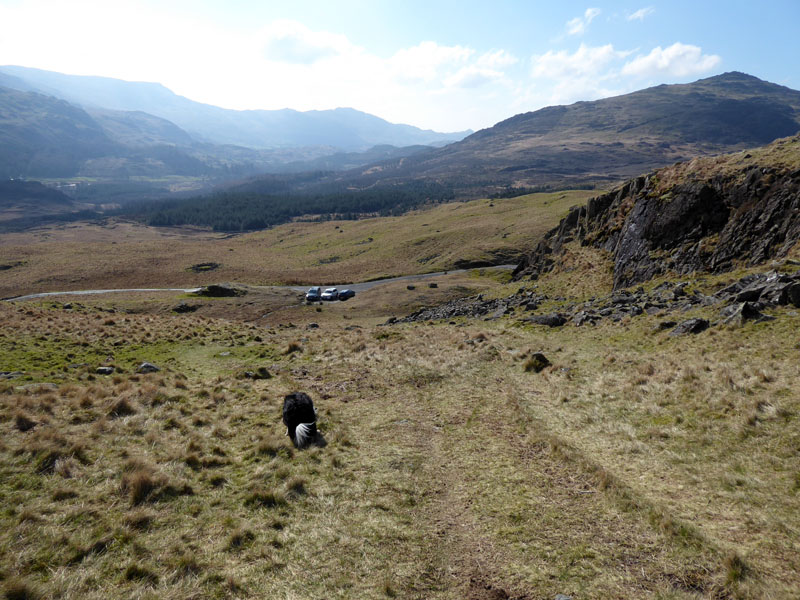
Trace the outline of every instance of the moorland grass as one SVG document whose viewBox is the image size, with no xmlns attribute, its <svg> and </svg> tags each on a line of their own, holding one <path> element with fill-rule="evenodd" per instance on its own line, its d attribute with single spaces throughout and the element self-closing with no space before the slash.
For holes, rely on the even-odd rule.
<svg viewBox="0 0 800 600">
<path fill-rule="evenodd" d="M 293 306 L 271 320 L 216 319 L 149 308 L 108 318 L 106 299 L 71 312 L 45 303 L 0 305 L 5 371 L 23 370 L 25 375 L 0 386 L 0 558 L 7 589 L 63 598 L 152 597 L 461 598 L 493 593 L 498 597 L 552 597 L 791 598 L 800 584 L 795 544 L 800 515 L 796 375 L 799 316 L 787 308 L 773 310 L 777 320 L 734 327 L 717 325 L 696 336 L 672 337 L 655 327 L 664 316 L 644 315 L 616 323 L 551 329 L 518 323 L 516 318 L 377 326 L 409 299 L 393 287 L 317 312 L 311 307 Z M 549 295 L 540 312 L 562 308 L 572 284 L 579 300 L 609 292 L 607 273 L 588 277 L 603 258 L 576 250 L 574 269 L 516 285 L 477 279 L 496 298 L 522 287 Z M 297 389 L 313 396 L 327 447 L 294 450 L 281 422 L 282 396 Z M 161 373 L 138 376 L 133 369 L 152 350 L 163 362 Z M 119 369 L 114 378 L 92 376 L 92 368 L 110 356 Z M 525 367 L 533 352 L 542 352 L 552 364 L 536 372 Z M 733 274 L 691 281 L 697 287 L 713 291 Z M 267 367 L 272 378 L 244 378 L 241 373 Z M 35 342 L 56 349 L 55 358 L 43 359 Z M 685 315 L 715 318 L 715 308 L 703 308 Z M 89 366 L 70 368 L 72 360 L 93 356 Z M 450 294 L 447 282 L 427 293 Z M 291 343 L 300 343 L 304 351 L 285 353 Z M 19 427 L 18 414 L 37 425 Z M 123 399 L 131 411 L 114 411 Z"/>
</svg>

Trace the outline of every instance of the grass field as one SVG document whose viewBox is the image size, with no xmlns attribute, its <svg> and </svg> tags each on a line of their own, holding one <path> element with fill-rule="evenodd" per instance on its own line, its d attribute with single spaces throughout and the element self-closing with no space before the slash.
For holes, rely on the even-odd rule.
<svg viewBox="0 0 800 600">
<path fill-rule="evenodd" d="M 69 224 L 0 236 L 0 265 L 12 267 L 0 271 L 0 298 L 37 292 L 116 288 L 189 287 L 223 281 L 237 281 L 254 285 L 347 283 L 381 277 L 440 271 L 454 268 L 461 261 L 515 261 L 522 249 L 530 247 L 543 233 L 555 226 L 571 205 L 579 204 L 598 192 L 578 191 L 528 195 L 516 198 L 444 204 L 401 217 L 378 218 L 355 221 L 298 222 L 255 233 L 231 236 L 188 229 L 158 229 L 127 222 Z M 193 272 L 191 266 L 213 262 L 219 267 Z"/>
<path fill-rule="evenodd" d="M 800 587 L 800 397 L 797 391 L 800 317 L 794 309 L 775 309 L 776 320 L 736 327 L 715 326 L 700 335 L 676 338 L 654 330 L 664 316 L 648 315 L 586 327 L 545 328 L 521 324 L 516 317 L 382 326 L 384 319 L 464 294 L 511 295 L 521 286 L 477 273 L 445 276 L 409 291 L 402 283 L 376 287 L 345 303 L 305 306 L 295 294 L 255 291 L 241 298 L 211 300 L 160 294 L 70 299 L 71 309 L 56 301 L 0 303 L 0 370 L 24 373 L 0 384 L 0 582 L 7 598 L 343 598 L 540 599 L 562 593 L 576 598 L 795 598 Z M 578 248 L 568 257 L 567 268 L 522 287 L 570 300 L 609 292 L 609 272 L 601 257 Z M 371 273 L 394 274 L 398 264 L 376 260 L 392 247 L 395 231 L 367 222 L 287 225 L 283 245 L 305 254 L 327 229 L 334 239 L 382 239 Z M 314 397 L 326 445 L 301 452 L 292 448 L 280 420 L 282 396 L 297 389 Z M 411 217 L 403 232 L 441 229 L 470 205 L 450 205 Z M 255 249 L 277 231 L 211 243 Z M 542 351 L 553 364 L 537 374 L 525 367 L 533 351 Z M 181 301 L 203 305 L 193 314 L 176 314 L 170 309 Z M 137 374 L 135 368 L 145 359 L 162 367 L 159 373 Z M 725 274 L 693 283 L 711 288 L 733 277 Z M 94 373 L 101 364 L 117 368 L 113 376 Z M 344 254 L 349 243 L 316 251 Z M 540 312 L 562 306 L 565 300 L 550 300 Z M 246 378 L 263 366 L 270 378 Z M 686 313 L 714 318 L 713 308 Z M 474 203 L 472 210 L 490 213 L 488 203 Z"/>
</svg>

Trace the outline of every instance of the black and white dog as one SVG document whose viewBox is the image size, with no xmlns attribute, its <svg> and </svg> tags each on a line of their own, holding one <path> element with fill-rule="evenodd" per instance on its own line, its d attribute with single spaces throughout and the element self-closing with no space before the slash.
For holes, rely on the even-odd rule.
<svg viewBox="0 0 800 600">
<path fill-rule="evenodd" d="M 285 396 L 283 407 L 283 421 L 287 428 L 287 434 L 297 448 L 301 449 L 313 443 L 317 437 L 316 414 L 312 399 L 306 394 L 302 392 L 294 392 Z"/>
</svg>

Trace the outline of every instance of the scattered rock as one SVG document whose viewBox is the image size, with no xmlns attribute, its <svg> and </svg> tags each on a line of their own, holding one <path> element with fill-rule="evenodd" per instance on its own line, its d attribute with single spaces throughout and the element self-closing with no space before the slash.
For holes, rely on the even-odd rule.
<svg viewBox="0 0 800 600">
<path fill-rule="evenodd" d="M 319 324 L 314 322 L 310 323 L 307 326 L 308 329 L 315 329 L 319 328 Z"/>
<path fill-rule="evenodd" d="M 258 380 L 272 379 L 272 375 L 269 370 L 265 367 L 259 367 L 255 372 L 251 371 L 245 371 L 243 375 L 247 378 Z"/>
<path fill-rule="evenodd" d="M 35 428 L 39 423 L 31 419 L 25 414 L 20 412 L 15 417 L 15 425 L 18 430 L 22 432 L 26 432 L 31 430 Z"/>
<path fill-rule="evenodd" d="M 566 319 L 561 315 L 557 313 L 553 313 L 545 315 L 534 315 L 523 320 L 535 324 L 543 325 L 551 327 L 558 327 L 563 325 L 566 323 Z"/>
<path fill-rule="evenodd" d="M 413 285 L 408 285 L 406 286 L 407 290 L 414 290 L 417 288 Z"/>
<path fill-rule="evenodd" d="M 554 600 L 572 600 L 572 597 L 560 593 L 556 595 Z"/>
<path fill-rule="evenodd" d="M 741 325 L 748 320 L 752 320 L 756 322 L 760 322 L 774 319 L 775 318 L 764 314 L 760 311 L 761 306 L 760 303 L 746 301 L 737 304 L 731 305 L 723 309 L 720 314 L 725 324 Z"/>
<path fill-rule="evenodd" d="M 0 371 L 0 379 L 13 379 L 24 375 L 24 372 L 18 371 Z"/>
<path fill-rule="evenodd" d="M 673 328 L 677 325 L 677 321 L 662 321 L 653 329 L 657 332 L 662 331 Z"/>
<path fill-rule="evenodd" d="M 682 322 L 679 324 L 670 332 L 669 336 L 677 336 L 687 334 L 697 334 L 707 329 L 710 325 L 708 320 L 700 318 L 693 318 Z"/>
<path fill-rule="evenodd" d="M 115 372 L 115 367 L 111 366 L 101 366 L 96 368 L 95 373 L 102 375 L 111 375 Z"/>
<path fill-rule="evenodd" d="M 438 288 L 438 284 L 434 282 L 428 284 L 428 287 L 433 289 Z"/>
<path fill-rule="evenodd" d="M 786 289 L 786 296 L 789 303 L 796 307 L 800 308 L 800 282 L 789 285 Z"/>
<path fill-rule="evenodd" d="M 177 313 L 190 313 L 195 311 L 199 309 L 201 305 L 191 305 L 184 302 L 180 302 L 177 306 L 173 308 L 173 311 Z"/>
<path fill-rule="evenodd" d="M 153 364 L 148 362 L 144 362 L 137 368 L 136 372 L 140 374 L 144 374 L 158 372 L 162 369 Z"/>
<path fill-rule="evenodd" d="M 525 364 L 525 371 L 528 372 L 533 371 L 537 373 L 541 372 L 545 368 L 551 364 L 544 354 L 540 352 L 534 352 Z"/>
<path fill-rule="evenodd" d="M 198 295 L 208 297 L 239 297 L 247 294 L 247 290 L 229 283 L 223 284 L 213 284 L 203 287 L 197 293 Z"/>
<path fill-rule="evenodd" d="M 600 318 L 599 316 L 592 314 L 582 310 L 577 313 L 573 316 L 573 323 L 577 326 L 581 326 L 585 324 L 589 324 L 594 325 Z"/>
<path fill-rule="evenodd" d="M 40 393 L 48 391 L 58 391 L 58 386 L 53 383 L 46 382 L 44 383 L 36 383 L 24 385 L 15 387 L 15 391 L 25 393 Z"/>
<path fill-rule="evenodd" d="M 508 307 L 504 305 L 503 305 L 498 308 L 498 309 L 494 311 L 490 317 L 486 320 L 491 320 L 498 319 L 505 315 L 508 311 Z"/>
</svg>

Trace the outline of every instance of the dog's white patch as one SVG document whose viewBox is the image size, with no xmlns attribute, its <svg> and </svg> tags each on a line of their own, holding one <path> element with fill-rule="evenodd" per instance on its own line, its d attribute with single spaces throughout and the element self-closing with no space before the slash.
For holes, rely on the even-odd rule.
<svg viewBox="0 0 800 600">
<path fill-rule="evenodd" d="M 312 439 L 312 427 L 313 423 L 301 423 L 296 427 L 295 432 L 295 440 L 298 447 L 301 448 L 307 445 Z"/>
</svg>

